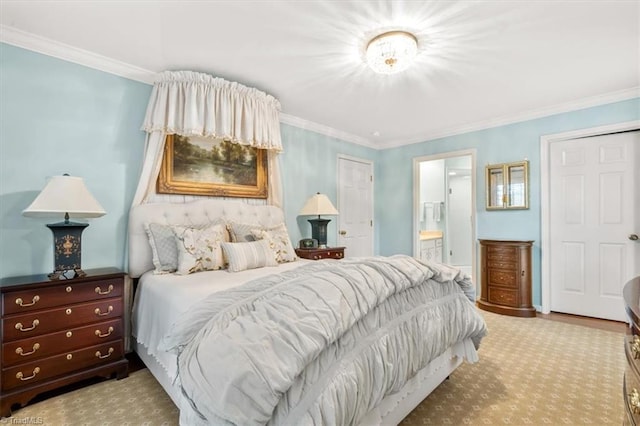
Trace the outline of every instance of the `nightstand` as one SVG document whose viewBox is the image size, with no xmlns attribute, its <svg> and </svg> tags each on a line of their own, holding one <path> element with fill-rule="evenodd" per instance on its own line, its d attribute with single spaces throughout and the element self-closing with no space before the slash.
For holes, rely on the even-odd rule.
<svg viewBox="0 0 640 426">
<path fill-rule="evenodd" d="M 4 278 L 0 281 L 2 328 L 2 340 L 0 388 L 1 403 L 0 416 L 10 416 L 13 404 L 23 406 L 39 393 L 96 376 L 124 378 L 128 376 L 128 362 L 124 355 L 124 272 L 114 268 L 85 270 L 86 276 L 74 279 L 52 281 L 45 275 Z"/>
<path fill-rule="evenodd" d="M 297 256 L 301 258 L 314 260 L 327 259 L 341 259 L 344 257 L 344 253 L 345 247 L 333 247 L 331 248 L 323 248 L 301 249 L 302 248 L 295 249 Z"/>
</svg>

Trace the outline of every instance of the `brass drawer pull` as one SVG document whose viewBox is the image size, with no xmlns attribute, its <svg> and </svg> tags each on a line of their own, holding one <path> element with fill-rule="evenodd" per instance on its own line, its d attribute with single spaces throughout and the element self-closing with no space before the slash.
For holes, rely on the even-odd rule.
<svg viewBox="0 0 640 426">
<path fill-rule="evenodd" d="M 16 375 L 16 378 L 22 381 L 25 381 L 33 379 L 40 371 L 40 369 L 41 368 L 37 367 L 36 368 L 35 367 L 31 376 L 25 377 L 24 376 L 22 372 L 18 372 Z"/>
<path fill-rule="evenodd" d="M 634 359 L 640 359 L 640 338 L 636 335 L 634 335 L 633 340 L 630 344 Z"/>
<path fill-rule="evenodd" d="M 102 334 L 102 333 L 99 329 L 95 330 L 95 335 L 100 338 L 109 337 L 107 336 L 111 335 L 114 330 L 114 328 L 110 326 L 108 329 L 108 331 L 106 334 Z"/>
<path fill-rule="evenodd" d="M 114 351 L 114 350 L 111 346 L 108 350 L 108 352 L 106 355 L 102 355 L 100 351 L 96 351 L 95 355 L 97 358 L 104 359 L 109 357 Z"/>
<path fill-rule="evenodd" d="M 41 298 L 37 295 L 36 294 L 33 298 L 31 303 L 24 303 L 22 299 L 21 298 L 17 298 L 15 301 L 16 304 L 22 307 L 26 307 L 35 305 L 40 299 Z"/>
<path fill-rule="evenodd" d="M 26 332 L 30 331 L 34 329 L 39 325 L 39 321 L 38 319 L 34 319 L 32 323 L 32 326 L 28 328 L 24 328 L 23 324 L 19 322 L 15 325 L 15 329 L 16 329 L 22 332 Z"/>
<path fill-rule="evenodd" d="M 100 295 L 105 295 L 110 293 L 113 291 L 114 287 L 113 285 L 109 285 L 107 291 L 105 291 L 103 292 L 99 286 L 95 288 L 95 293 L 96 293 Z"/>
<path fill-rule="evenodd" d="M 66 292 L 68 293 L 72 292 L 72 288 L 71 286 L 67 286 L 65 289 Z"/>
<path fill-rule="evenodd" d="M 102 313 L 100 308 L 96 308 L 94 311 L 95 314 L 99 316 L 104 316 L 110 314 L 113 310 L 113 306 L 109 305 L 107 311 L 103 313 Z"/>
<path fill-rule="evenodd" d="M 72 331 L 67 331 L 65 335 L 68 338 L 72 337 L 73 334 Z"/>
<path fill-rule="evenodd" d="M 636 388 L 633 388 L 631 393 L 628 394 L 629 399 L 629 403 L 632 409 L 633 414 L 640 414 L 640 394 Z"/>
<path fill-rule="evenodd" d="M 72 354 L 67 354 L 66 357 L 67 360 L 72 360 L 73 356 Z"/>
<path fill-rule="evenodd" d="M 32 348 L 32 350 L 28 352 L 24 352 L 22 348 L 23 347 L 19 347 L 15 350 L 16 354 L 20 355 L 21 356 L 28 356 L 34 353 L 40 348 L 40 344 L 39 343 L 35 343 Z"/>
</svg>

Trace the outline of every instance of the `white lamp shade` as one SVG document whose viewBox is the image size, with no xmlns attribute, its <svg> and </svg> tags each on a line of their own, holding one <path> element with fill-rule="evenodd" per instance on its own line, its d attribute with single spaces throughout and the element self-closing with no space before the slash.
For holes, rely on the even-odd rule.
<svg viewBox="0 0 640 426">
<path fill-rule="evenodd" d="M 338 215 L 339 213 L 333 205 L 327 196 L 323 194 L 317 193 L 307 200 L 305 204 L 299 214 L 302 215 Z"/>
<path fill-rule="evenodd" d="M 50 179 L 44 188 L 32 203 L 23 212 L 23 216 L 34 217 L 48 217 L 69 214 L 69 217 L 82 218 L 93 218 L 103 216 L 106 212 L 85 186 L 82 178 L 65 175 L 63 176 L 55 176 Z"/>
</svg>

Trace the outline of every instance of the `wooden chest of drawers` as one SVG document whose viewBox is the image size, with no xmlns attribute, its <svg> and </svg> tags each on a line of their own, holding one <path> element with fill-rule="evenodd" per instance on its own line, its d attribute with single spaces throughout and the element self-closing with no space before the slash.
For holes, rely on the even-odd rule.
<svg viewBox="0 0 640 426">
<path fill-rule="evenodd" d="M 531 255 L 532 241 L 514 241 L 480 240 L 481 253 L 481 295 L 478 305 L 481 309 L 497 313 L 523 317 L 536 317 L 536 312 L 532 305 L 531 274 Z"/>
<path fill-rule="evenodd" d="M 630 326 L 628 330 L 628 334 L 625 339 L 625 349 L 626 365 L 623 382 L 623 395 L 625 410 L 624 425 L 640 425 L 640 275 L 626 283 L 623 291 L 623 295 Z"/>
<path fill-rule="evenodd" d="M 95 376 L 123 378 L 127 376 L 128 362 L 124 356 L 124 326 L 123 313 L 124 273 L 115 268 L 87 270 L 85 277 L 68 280 L 50 281 L 46 275 L 8 278 L 0 280 L 2 345 L 1 357 L 0 392 L 1 397 L 0 416 L 10 416 L 13 404 L 23 405 L 39 393 Z"/>
</svg>

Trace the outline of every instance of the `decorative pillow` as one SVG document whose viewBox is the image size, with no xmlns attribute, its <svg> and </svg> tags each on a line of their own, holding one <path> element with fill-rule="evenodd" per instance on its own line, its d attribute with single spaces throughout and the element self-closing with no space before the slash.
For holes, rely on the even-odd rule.
<svg viewBox="0 0 640 426">
<path fill-rule="evenodd" d="M 258 240 L 265 240 L 268 242 L 271 249 L 275 254 L 277 262 L 280 263 L 295 261 L 297 258 L 289 237 L 285 224 L 283 223 L 273 228 L 265 229 L 252 229 L 251 232 Z"/>
<path fill-rule="evenodd" d="M 175 235 L 175 241 L 177 246 L 178 256 L 178 261 L 176 273 L 183 275 L 201 271 L 222 269 L 224 265 L 221 243 L 224 242 L 225 228 L 223 224 L 215 224 L 205 228 L 196 228 L 181 226 L 173 226 L 172 229 Z"/>
<path fill-rule="evenodd" d="M 261 228 L 258 225 L 242 224 L 231 222 L 227 224 L 227 229 L 230 235 L 231 242 L 244 242 L 255 241 L 256 239 L 251 232 L 254 229 Z"/>
<path fill-rule="evenodd" d="M 237 272 L 249 269 L 253 269 L 268 266 L 278 266 L 274 253 L 266 240 L 260 240 L 258 241 L 233 243 L 231 242 L 222 242 L 221 245 L 228 262 L 228 270 L 231 272 Z"/>
<path fill-rule="evenodd" d="M 152 260 L 155 268 L 154 273 L 159 274 L 164 274 L 173 272 L 177 269 L 178 259 L 178 252 L 174 233 L 170 226 L 156 223 L 144 224 L 148 237 L 152 252 Z"/>
</svg>

